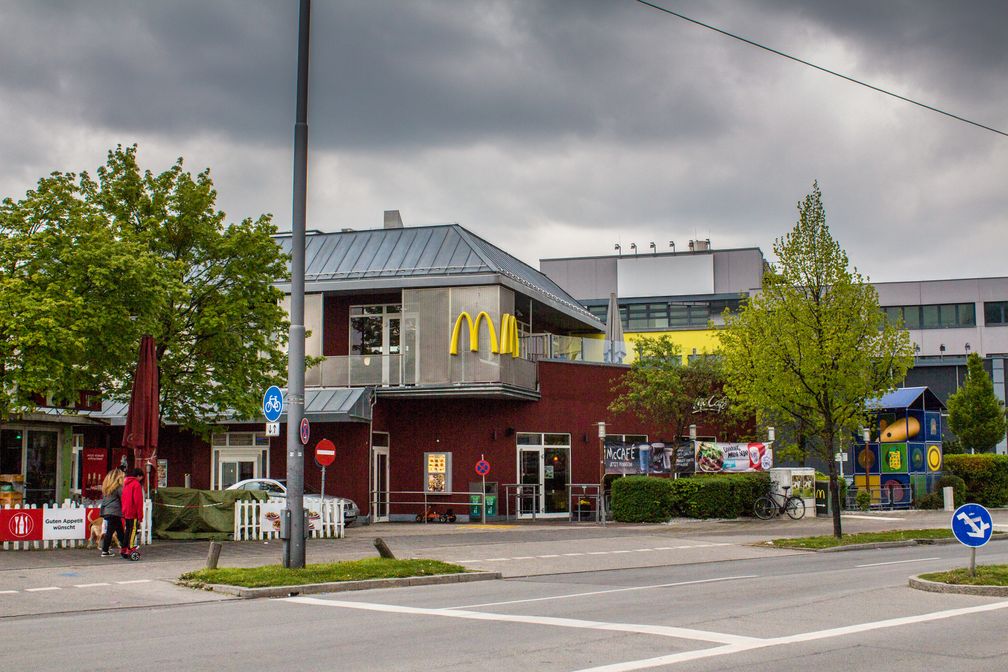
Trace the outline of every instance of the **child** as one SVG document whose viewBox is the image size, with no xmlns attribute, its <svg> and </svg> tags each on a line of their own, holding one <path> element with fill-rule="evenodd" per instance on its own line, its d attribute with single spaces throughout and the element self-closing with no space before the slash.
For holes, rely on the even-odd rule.
<svg viewBox="0 0 1008 672">
<path fill-rule="evenodd" d="M 125 534 L 121 550 L 121 558 L 130 559 L 129 549 L 136 549 L 136 537 L 140 532 L 139 528 L 143 518 L 143 488 L 141 482 L 144 473 L 138 468 L 129 469 L 122 488 L 122 514 L 125 525 Z"/>
</svg>

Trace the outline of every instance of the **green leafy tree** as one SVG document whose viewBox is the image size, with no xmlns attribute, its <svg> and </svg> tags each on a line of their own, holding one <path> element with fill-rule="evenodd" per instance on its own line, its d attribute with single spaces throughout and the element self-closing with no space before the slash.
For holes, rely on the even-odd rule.
<svg viewBox="0 0 1008 672">
<path fill-rule="evenodd" d="M 991 379 L 984 368 L 982 358 L 976 353 L 971 353 L 967 359 L 967 374 L 963 385 L 948 398 L 949 426 L 958 438 L 964 449 L 977 452 L 992 452 L 999 441 L 1005 438 L 1006 428 L 1006 418 L 1004 405 L 995 395 Z"/>
<path fill-rule="evenodd" d="M 42 179 L 18 201 L 8 198 L 0 204 L 0 399 L 0 420 L 34 409 L 37 396 L 48 397 L 56 404 L 75 402 L 80 391 L 97 391 L 126 375 L 123 355 L 139 338 L 131 317 L 154 300 L 159 290 L 154 266 L 140 245 L 119 236 L 93 204 L 85 200 L 81 179 L 72 173 L 54 173 Z"/>
<path fill-rule="evenodd" d="M 626 374 L 613 390 L 617 395 L 608 409 L 614 413 L 632 412 L 644 421 L 666 428 L 677 439 L 683 435 L 693 421 L 694 404 L 698 398 L 707 398 L 721 391 L 722 382 L 718 360 L 712 357 L 697 357 L 683 365 L 680 347 L 666 334 L 653 339 L 638 339 L 635 344 L 637 357 Z"/>
<path fill-rule="evenodd" d="M 865 422 L 865 402 L 898 385 L 912 364 L 913 350 L 908 332 L 885 321 L 874 287 L 854 269 L 850 271 L 848 257 L 830 234 L 818 185 L 814 183 L 812 192 L 798 205 L 799 219 L 789 234 L 775 241 L 773 249 L 778 261 L 764 275 L 762 292 L 747 301 L 736 315 L 726 314 L 726 327 L 718 333 L 727 393 L 734 401 L 754 411 L 760 418 L 789 418 L 816 440 L 809 444 L 829 469 L 834 535 L 841 536 L 838 474 L 833 455 L 846 438 Z"/>
<path fill-rule="evenodd" d="M 116 147 L 94 174 L 53 173 L 19 201 L 5 200 L 0 211 L 0 226 L 6 238 L 0 244 L 0 372 L 3 384 L 2 410 L 22 412 L 30 407 L 32 391 L 73 399 L 79 390 L 99 390 L 109 398 L 128 402 L 141 334 L 151 333 L 157 342 L 161 417 L 204 435 L 221 419 L 256 417 L 262 388 L 283 379 L 288 324 L 275 281 L 287 277 L 286 258 L 270 236 L 276 232 L 268 215 L 227 224 L 224 213 L 216 209 L 216 192 L 208 170 L 194 176 L 183 170 L 182 158 L 161 174 L 139 169 L 135 147 Z"/>
</svg>

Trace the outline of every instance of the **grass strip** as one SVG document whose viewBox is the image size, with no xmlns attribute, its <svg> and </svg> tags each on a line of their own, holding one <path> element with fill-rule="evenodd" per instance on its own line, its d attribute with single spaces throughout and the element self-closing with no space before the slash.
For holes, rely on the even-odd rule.
<svg viewBox="0 0 1008 672">
<path fill-rule="evenodd" d="M 302 569 L 289 569 L 279 565 L 274 565 L 246 568 L 229 568 L 203 569 L 186 573 L 180 576 L 180 580 L 197 587 L 209 584 L 222 584 L 246 587 L 271 587 L 373 579 L 396 578 L 462 573 L 467 571 L 464 567 L 435 560 L 423 559 L 395 559 L 369 558 L 361 560 L 307 565 Z"/>
<path fill-rule="evenodd" d="M 976 577 L 971 577 L 968 568 L 959 568 L 947 571 L 930 573 L 919 575 L 922 579 L 936 582 L 961 585 L 981 585 L 1008 586 L 1008 565 L 976 565 Z"/>
<path fill-rule="evenodd" d="M 832 535 L 827 535 L 808 537 L 774 539 L 769 543 L 775 547 L 788 548 L 808 549 L 812 550 L 858 544 L 862 544 L 920 539 L 938 539 L 949 538 L 953 536 L 951 530 L 947 528 L 932 529 L 900 530 L 843 534 L 839 539 Z"/>
</svg>

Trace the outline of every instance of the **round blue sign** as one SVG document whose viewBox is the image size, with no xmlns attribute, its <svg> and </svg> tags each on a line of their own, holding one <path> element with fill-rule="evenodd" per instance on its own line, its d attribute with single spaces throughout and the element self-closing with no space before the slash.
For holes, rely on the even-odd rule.
<svg viewBox="0 0 1008 672">
<path fill-rule="evenodd" d="M 992 518 L 988 510 L 980 504 L 968 503 L 957 508 L 952 517 L 951 528 L 957 540 L 963 544 L 972 547 L 978 547 L 984 545 L 990 540 L 993 530 Z"/>
<path fill-rule="evenodd" d="M 307 446 L 310 436 L 310 424 L 308 418 L 305 417 L 301 419 L 299 430 L 301 443 Z"/>
<path fill-rule="evenodd" d="M 263 396 L 263 412 L 267 422 L 276 422 L 280 417 L 283 410 L 283 394 L 279 387 L 275 386 L 270 386 L 265 392 Z"/>
<path fill-rule="evenodd" d="M 476 473 L 481 476 L 486 476 L 490 470 L 490 463 L 483 458 L 476 463 L 475 468 Z"/>
</svg>

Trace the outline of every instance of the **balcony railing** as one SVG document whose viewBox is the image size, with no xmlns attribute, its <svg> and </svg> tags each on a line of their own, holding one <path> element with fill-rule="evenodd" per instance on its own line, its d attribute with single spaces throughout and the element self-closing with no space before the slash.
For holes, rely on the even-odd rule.
<svg viewBox="0 0 1008 672">
<path fill-rule="evenodd" d="M 529 390 L 538 390 L 537 366 L 535 362 L 520 358 L 502 357 L 497 361 L 478 360 L 467 366 L 466 359 L 453 366 L 449 360 L 437 373 L 428 371 L 422 380 L 418 381 L 414 361 L 404 366 L 404 356 L 397 355 L 368 355 L 328 356 L 320 363 L 306 372 L 305 385 L 311 387 L 359 387 L 364 386 L 387 387 L 463 386 L 469 384 L 503 384 Z"/>
<path fill-rule="evenodd" d="M 522 338 L 522 352 L 524 356 L 533 361 L 545 359 L 599 363 L 604 363 L 604 340 L 565 336 L 547 333 L 529 335 Z"/>
</svg>

